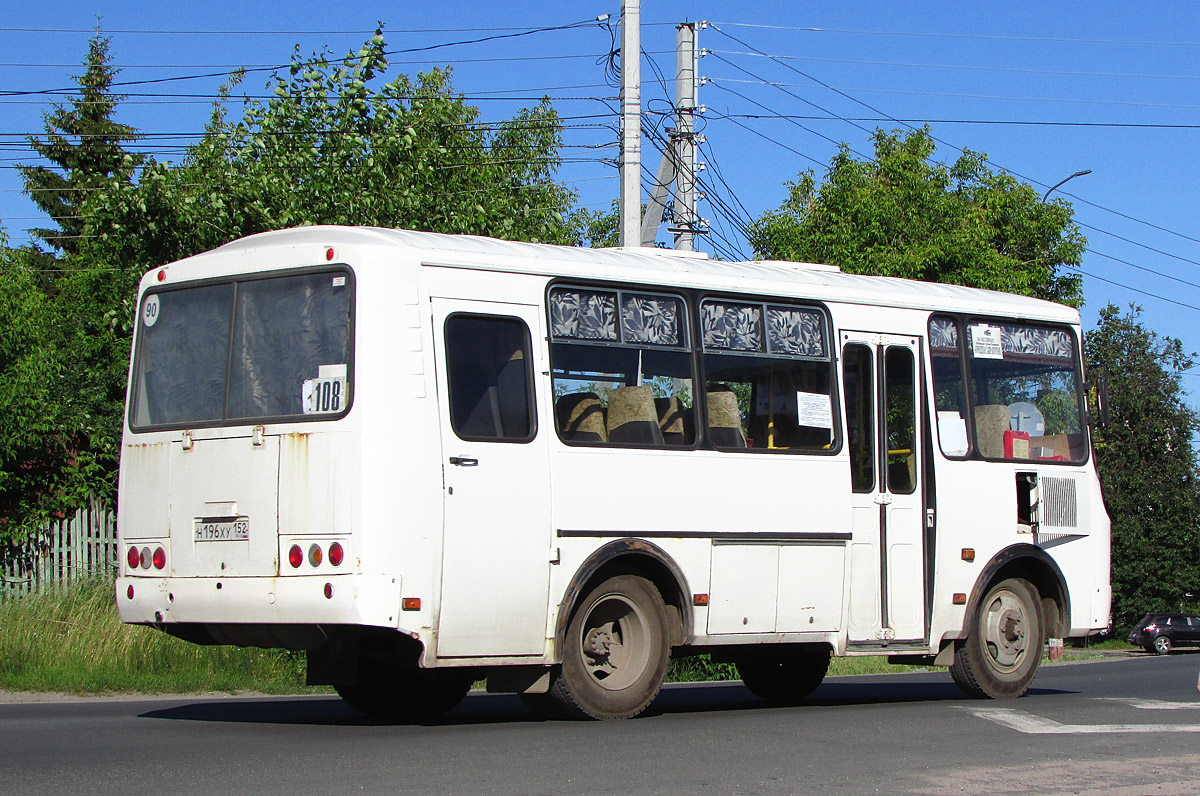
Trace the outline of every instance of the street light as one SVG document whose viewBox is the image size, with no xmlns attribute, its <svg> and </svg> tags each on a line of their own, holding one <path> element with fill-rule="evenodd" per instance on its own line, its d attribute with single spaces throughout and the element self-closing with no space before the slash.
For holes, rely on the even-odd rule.
<svg viewBox="0 0 1200 796">
<path fill-rule="evenodd" d="M 1067 177 L 1048 189 L 1043 196 L 1041 201 L 1044 203 L 1050 194 L 1056 189 L 1072 179 L 1092 173 L 1090 169 L 1078 171 Z"/>
</svg>

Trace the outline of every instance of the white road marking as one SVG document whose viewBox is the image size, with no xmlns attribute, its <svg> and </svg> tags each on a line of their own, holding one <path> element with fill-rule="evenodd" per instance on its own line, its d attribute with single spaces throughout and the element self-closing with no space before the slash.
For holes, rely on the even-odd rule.
<svg viewBox="0 0 1200 796">
<path fill-rule="evenodd" d="M 1096 725 L 1078 724 L 1064 724 L 1015 709 L 1005 708 L 961 707 L 963 709 L 979 717 L 1026 734 L 1105 734 L 1128 733 L 1200 733 L 1200 724 L 1100 724 Z"/>
<path fill-rule="evenodd" d="M 1200 702 L 1175 702 L 1160 700 L 1130 698 L 1112 697 L 1110 698 L 1097 698 L 1107 701 L 1113 701 L 1125 703 L 1135 708 L 1146 710 L 1161 710 L 1200 709 Z"/>
</svg>

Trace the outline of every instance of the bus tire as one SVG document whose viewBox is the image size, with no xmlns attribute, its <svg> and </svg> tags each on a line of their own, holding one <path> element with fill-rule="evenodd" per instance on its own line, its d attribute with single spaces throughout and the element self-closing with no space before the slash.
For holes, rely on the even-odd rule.
<svg viewBox="0 0 1200 796">
<path fill-rule="evenodd" d="M 774 704 L 795 704 L 806 698 L 820 685 L 827 673 L 830 664 L 831 650 L 826 647 L 825 651 L 778 659 L 772 658 L 743 660 L 736 663 L 739 674 L 746 687 L 759 698 Z"/>
<path fill-rule="evenodd" d="M 382 672 L 377 676 L 367 676 L 368 672 L 361 672 L 357 684 L 336 686 L 337 693 L 351 707 L 372 717 L 391 720 L 422 721 L 433 719 L 457 705 L 469 691 L 475 679 L 473 671 L 450 669 L 417 669 Z"/>
<path fill-rule="evenodd" d="M 1036 594 L 1028 582 L 1019 578 L 1011 578 L 992 585 L 981 600 L 971 621 L 966 640 L 957 646 L 950 672 L 955 683 L 970 696 L 997 698 L 1010 698 L 1024 695 L 1035 675 L 1041 659 L 1044 627 Z"/>
<path fill-rule="evenodd" d="M 572 615 L 565 634 L 562 665 L 556 668 L 548 694 L 569 718 L 622 719 L 636 717 L 648 707 L 661 689 L 669 658 L 667 613 L 663 597 L 649 581 L 632 575 L 621 575 L 604 580 L 589 592 Z"/>
</svg>

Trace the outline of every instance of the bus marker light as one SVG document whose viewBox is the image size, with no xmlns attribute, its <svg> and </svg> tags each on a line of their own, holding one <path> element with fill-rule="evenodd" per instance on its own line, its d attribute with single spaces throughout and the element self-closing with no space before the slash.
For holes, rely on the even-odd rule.
<svg viewBox="0 0 1200 796">
<path fill-rule="evenodd" d="M 327 261 L 332 261 L 335 256 L 335 252 L 333 248 L 327 248 L 325 254 Z"/>
<path fill-rule="evenodd" d="M 164 548 L 159 547 L 154 550 L 152 562 L 155 569 L 160 570 L 164 569 L 166 564 L 166 556 Z"/>
<path fill-rule="evenodd" d="M 967 595 L 964 593 L 954 593 L 952 596 L 952 603 L 955 605 L 965 605 L 967 601 Z"/>
<path fill-rule="evenodd" d="M 136 569 L 140 563 L 140 554 L 137 547 L 130 547 L 127 556 L 127 562 L 130 569 Z"/>
<path fill-rule="evenodd" d="M 134 588 L 132 584 L 127 587 L 127 599 L 132 600 L 134 596 Z"/>
<path fill-rule="evenodd" d="M 705 606 L 709 605 L 709 594 L 693 594 L 693 604 L 696 606 Z"/>
<path fill-rule="evenodd" d="M 308 553 L 309 561 L 312 566 L 317 567 L 323 562 L 323 552 L 320 546 L 316 544 L 310 546 Z"/>
<path fill-rule="evenodd" d="M 969 562 L 973 562 L 975 558 L 975 550 L 971 548 L 963 548 L 961 552 L 961 556 L 963 561 Z"/>
<path fill-rule="evenodd" d="M 327 599 L 331 599 L 333 595 L 333 588 L 332 584 L 327 582 L 324 586 L 324 595 Z"/>
<path fill-rule="evenodd" d="M 290 564 L 293 568 L 299 568 L 303 561 L 303 553 L 298 545 L 292 545 L 289 551 L 288 559 Z"/>
<path fill-rule="evenodd" d="M 421 599 L 418 597 L 407 597 L 402 599 L 402 609 L 406 611 L 416 611 L 421 609 Z"/>
<path fill-rule="evenodd" d="M 157 281 L 161 282 L 165 281 L 166 277 L 166 269 L 160 269 L 157 274 Z"/>
<path fill-rule="evenodd" d="M 329 546 L 328 557 L 329 563 L 335 567 L 340 566 L 344 559 L 344 551 L 342 546 L 338 542 L 334 542 Z"/>
</svg>

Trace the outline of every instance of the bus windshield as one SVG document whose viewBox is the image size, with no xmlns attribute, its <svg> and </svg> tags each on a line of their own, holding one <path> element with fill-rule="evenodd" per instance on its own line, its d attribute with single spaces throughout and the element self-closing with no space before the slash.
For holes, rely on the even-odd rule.
<svg viewBox="0 0 1200 796">
<path fill-rule="evenodd" d="M 327 417 L 344 413 L 349 401 L 351 279 L 346 271 L 321 271 L 194 286 L 146 293 L 140 309 L 138 341 L 130 400 L 130 421 L 133 428 L 188 425 L 211 425 L 285 418 Z"/>
<path fill-rule="evenodd" d="M 1068 330 L 1023 324 L 974 322 L 967 325 L 966 352 L 968 359 L 969 392 L 974 404 L 973 434 L 978 451 L 984 458 L 1079 462 L 1086 458 L 1087 448 L 1082 419 L 1082 398 L 1074 337 Z M 967 443 L 958 323 L 950 318 L 934 318 L 930 325 L 935 388 L 942 450 L 949 456 L 966 455 Z"/>
</svg>

